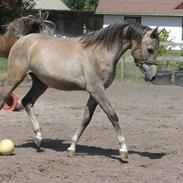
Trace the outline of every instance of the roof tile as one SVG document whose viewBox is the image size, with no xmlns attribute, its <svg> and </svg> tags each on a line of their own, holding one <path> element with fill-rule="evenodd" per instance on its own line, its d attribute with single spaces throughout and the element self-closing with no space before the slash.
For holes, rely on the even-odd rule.
<svg viewBox="0 0 183 183">
<path fill-rule="evenodd" d="M 183 9 L 177 9 L 176 7 L 182 3 L 183 3 L 183 0 L 100 0 L 99 4 L 96 11 L 97 14 L 117 14 L 126 15 L 124 14 L 133 15 L 168 15 L 175 16 L 182 15 L 183 17 Z"/>
<path fill-rule="evenodd" d="M 36 5 L 35 5 L 34 9 L 47 10 L 63 10 L 61 11 L 67 10 L 71 10 L 61 1 L 63 0 L 35 0 Z"/>
</svg>

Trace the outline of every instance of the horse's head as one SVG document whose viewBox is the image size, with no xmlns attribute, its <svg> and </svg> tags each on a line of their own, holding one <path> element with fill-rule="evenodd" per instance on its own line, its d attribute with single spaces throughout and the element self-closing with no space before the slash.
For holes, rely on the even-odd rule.
<svg viewBox="0 0 183 183">
<path fill-rule="evenodd" d="M 159 37 L 158 28 L 154 28 L 156 29 L 144 29 L 142 36 L 143 37 L 139 40 L 141 41 L 136 42 L 132 45 L 131 52 L 134 58 L 136 64 L 141 70 L 144 74 L 144 78 L 146 81 L 150 81 L 154 79 L 157 73 L 156 60 L 157 55 L 159 50 Z"/>
</svg>

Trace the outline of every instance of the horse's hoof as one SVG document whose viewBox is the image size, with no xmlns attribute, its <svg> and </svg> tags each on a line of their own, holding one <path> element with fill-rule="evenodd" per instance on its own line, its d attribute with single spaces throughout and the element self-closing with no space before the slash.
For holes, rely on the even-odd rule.
<svg viewBox="0 0 183 183">
<path fill-rule="evenodd" d="M 122 159 L 123 160 L 127 160 L 128 158 L 128 151 L 120 151 L 120 155 Z"/>
<path fill-rule="evenodd" d="M 40 147 L 37 146 L 36 148 L 38 153 L 42 153 L 46 151 Z"/>
<path fill-rule="evenodd" d="M 75 150 L 71 150 L 67 149 L 67 156 L 70 157 L 75 157 L 76 155 Z"/>
</svg>

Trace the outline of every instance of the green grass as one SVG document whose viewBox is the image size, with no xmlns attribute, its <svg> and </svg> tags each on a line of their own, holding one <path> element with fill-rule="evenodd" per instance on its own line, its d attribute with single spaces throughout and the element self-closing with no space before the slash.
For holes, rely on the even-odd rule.
<svg viewBox="0 0 183 183">
<path fill-rule="evenodd" d="M 8 65 L 7 59 L 3 58 L 0 58 L 0 73 L 2 73 L 6 72 L 7 68 L 7 63 Z"/>
<path fill-rule="evenodd" d="M 126 63 L 122 65 L 120 62 L 117 65 L 116 70 L 116 74 L 115 81 L 119 81 L 119 82 L 123 81 L 128 82 L 144 82 L 143 75 L 138 67 L 137 68 L 133 61 L 127 61 L 129 62 L 124 62 Z M 121 68 L 123 65 L 123 74 L 122 72 L 122 68 Z"/>
</svg>

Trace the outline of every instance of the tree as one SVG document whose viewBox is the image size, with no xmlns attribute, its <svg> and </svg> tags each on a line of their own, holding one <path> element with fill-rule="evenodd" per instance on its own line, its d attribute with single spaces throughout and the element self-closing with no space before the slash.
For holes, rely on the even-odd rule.
<svg viewBox="0 0 183 183">
<path fill-rule="evenodd" d="M 85 0 L 84 10 L 91 11 L 95 11 L 97 7 L 99 0 Z"/>
<path fill-rule="evenodd" d="M 21 16 L 25 10 L 32 8 L 35 4 L 34 0 L 0 0 L 0 25 L 2 25 L 6 24 L 16 18 Z"/>
<path fill-rule="evenodd" d="M 0 7 L 4 8 L 5 9 L 9 10 L 13 9 L 14 5 L 15 7 L 16 1 L 17 0 L 1 0 L 0 3 Z"/>
<path fill-rule="evenodd" d="M 84 11 L 82 10 L 87 11 L 95 11 L 96 8 L 98 4 L 99 0 L 63 0 L 63 1 L 71 10 Z"/>
<path fill-rule="evenodd" d="M 0 6 L 1 10 L 2 8 L 6 11 L 9 11 L 14 10 L 18 7 L 22 9 L 22 10 L 27 9 L 28 9 L 32 8 L 35 4 L 34 0 L 0 0 Z"/>
</svg>

